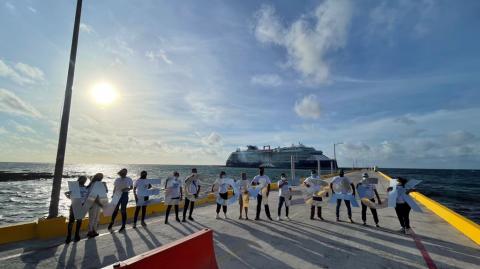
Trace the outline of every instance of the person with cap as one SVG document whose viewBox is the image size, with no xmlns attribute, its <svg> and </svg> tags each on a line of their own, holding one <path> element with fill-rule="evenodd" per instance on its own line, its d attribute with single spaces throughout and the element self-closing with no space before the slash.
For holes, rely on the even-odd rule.
<svg viewBox="0 0 480 269">
<path fill-rule="evenodd" d="M 67 236 L 65 242 L 68 245 L 71 241 L 72 229 L 75 222 L 76 222 L 76 227 L 75 231 L 74 242 L 78 242 L 80 239 L 80 230 L 82 222 L 82 219 L 75 219 L 72 206 L 71 204 L 69 211 L 69 219 L 67 227 Z M 87 178 L 86 176 L 80 176 L 77 180 L 79 185 L 80 193 L 81 200 L 82 204 L 84 203 L 88 193 L 87 187 L 85 185 Z M 67 191 L 66 193 L 65 191 L 65 196 L 70 199 L 71 192 Z"/>
<path fill-rule="evenodd" d="M 285 207 L 286 219 L 290 221 L 289 214 L 290 201 L 292 197 L 291 192 L 291 188 L 285 173 L 281 173 L 281 179 L 277 182 L 278 186 L 279 192 L 278 191 L 279 196 L 277 220 L 279 221 L 282 220 L 281 217 L 281 209 L 285 203 Z"/>
<path fill-rule="evenodd" d="M 324 220 L 322 216 L 322 209 L 321 204 L 323 200 L 321 196 L 318 195 L 318 192 L 322 186 L 322 184 L 321 184 L 323 180 L 317 175 L 317 171 L 313 169 L 312 171 L 311 169 L 311 176 L 304 180 L 303 184 L 308 188 L 312 187 L 313 188 L 318 188 L 318 191 L 314 191 L 312 198 L 312 202 L 310 210 L 310 219 L 314 221 L 315 212 L 315 208 L 317 208 L 317 216 L 320 220 Z M 329 183 L 324 183 L 327 184 Z"/>
<path fill-rule="evenodd" d="M 270 186 L 271 182 L 270 178 L 264 174 L 264 167 L 259 167 L 259 175 L 255 176 L 252 181 L 251 184 L 252 186 L 261 185 L 261 188 L 257 196 L 257 200 L 256 215 L 255 220 L 260 220 L 260 217 L 262 200 L 264 200 L 264 206 L 266 215 L 269 220 L 273 220 L 271 217 L 268 202 L 268 198 L 270 190 Z M 263 193 L 265 190 L 265 197 L 263 197 Z"/>
<path fill-rule="evenodd" d="M 183 211 L 183 217 L 182 221 L 186 223 L 186 216 L 189 206 L 190 208 L 189 215 L 188 219 L 191 221 L 194 221 L 192 215 L 194 208 L 194 204 L 199 195 L 201 187 L 199 177 L 196 168 L 191 169 L 192 174 L 186 178 L 185 178 L 184 182 L 185 190 L 185 201 Z"/>
<path fill-rule="evenodd" d="M 147 176 L 147 172 L 145 171 L 141 171 L 140 176 L 140 178 L 135 181 L 133 191 L 135 197 L 136 205 L 137 203 L 135 210 L 133 224 L 133 228 L 136 228 L 136 225 L 140 211 L 140 209 L 142 213 L 141 224 L 143 226 L 148 226 L 145 222 L 146 212 L 147 205 L 140 205 L 138 195 L 139 190 L 142 191 L 151 188 L 151 184 L 146 184 Z M 149 200 L 149 196 L 143 196 L 143 201 L 145 202 Z"/>
<path fill-rule="evenodd" d="M 175 214 L 177 222 L 180 222 L 179 215 L 179 203 L 182 198 L 183 194 L 181 186 L 181 182 L 179 178 L 179 174 L 176 170 L 172 176 L 167 178 L 165 184 L 165 203 L 167 206 L 165 217 L 165 224 L 169 224 L 168 220 L 169 216 L 172 206 L 174 207 Z"/>
<path fill-rule="evenodd" d="M 334 186 L 338 186 L 340 195 L 341 194 L 352 195 L 352 193 L 354 198 L 355 196 L 355 187 L 349 178 L 345 177 L 343 169 L 342 168 L 339 172 L 339 176 L 334 177 L 330 184 L 330 188 L 331 188 L 333 194 L 336 194 Z M 350 201 L 351 200 L 341 199 L 337 199 L 336 212 L 336 220 L 340 222 L 340 220 L 339 216 L 341 203 L 343 200 L 347 208 L 348 214 L 349 219 L 351 223 L 354 223 L 352 216 Z"/>
<path fill-rule="evenodd" d="M 362 198 L 366 198 L 375 203 L 375 199 L 374 194 L 378 200 L 378 204 L 382 204 L 378 193 L 376 188 L 376 184 L 369 183 L 367 182 L 369 177 L 368 173 L 363 173 L 362 178 L 362 179 L 357 185 L 357 191 L 360 186 L 362 186 L 365 190 L 365 197 L 360 197 Z M 377 210 L 374 208 L 370 208 L 376 227 L 380 227 L 378 223 L 379 223 L 378 215 L 377 214 Z M 361 215 L 362 213 L 362 217 L 363 225 L 367 225 L 366 222 L 366 218 L 367 206 L 362 203 L 361 204 L 362 210 Z"/>
<path fill-rule="evenodd" d="M 111 231 L 120 207 L 121 207 L 122 225 L 118 232 L 124 232 L 127 218 L 127 206 L 129 199 L 129 192 L 133 187 L 133 180 L 129 177 L 127 177 L 128 170 L 125 167 L 118 172 L 119 177 L 114 182 L 114 186 L 113 195 L 120 195 L 120 198 L 112 214 L 111 221 L 107 229 Z"/>
</svg>

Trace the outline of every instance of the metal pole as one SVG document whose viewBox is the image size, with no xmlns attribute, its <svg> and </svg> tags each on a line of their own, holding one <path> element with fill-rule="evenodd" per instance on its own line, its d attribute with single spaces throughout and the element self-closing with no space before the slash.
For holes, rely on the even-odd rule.
<svg viewBox="0 0 480 269">
<path fill-rule="evenodd" d="M 317 171 L 318 169 L 317 173 L 320 178 L 321 175 L 321 170 L 320 163 L 320 159 L 317 159 Z"/>
<path fill-rule="evenodd" d="M 72 88 L 74 77 L 75 66 L 77 50 L 79 30 L 82 4 L 82 0 L 77 0 L 75 19 L 72 40 L 69 64 L 65 94 L 65 97 L 61 122 L 60 129 L 58 147 L 54 174 L 48 218 L 53 218 L 58 216 L 58 209 L 61 185 L 63 173 L 64 161 L 66 146 L 70 111 L 72 94 Z"/>
</svg>

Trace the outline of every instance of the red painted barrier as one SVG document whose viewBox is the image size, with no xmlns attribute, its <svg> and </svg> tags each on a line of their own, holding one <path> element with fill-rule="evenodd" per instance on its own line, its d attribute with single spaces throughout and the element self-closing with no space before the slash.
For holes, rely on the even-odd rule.
<svg viewBox="0 0 480 269">
<path fill-rule="evenodd" d="M 213 241 L 213 231 L 209 229 L 204 229 L 181 239 L 170 243 L 113 265 L 109 268 L 127 268 L 131 269 L 140 268 L 178 268 L 201 269 L 216 269 L 218 268 L 215 256 Z"/>
</svg>

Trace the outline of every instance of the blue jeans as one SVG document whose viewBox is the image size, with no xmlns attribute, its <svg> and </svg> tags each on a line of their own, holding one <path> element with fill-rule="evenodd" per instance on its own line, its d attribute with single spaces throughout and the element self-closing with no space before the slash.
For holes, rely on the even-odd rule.
<svg viewBox="0 0 480 269">
<path fill-rule="evenodd" d="M 119 208 L 121 205 L 122 222 L 122 226 L 125 226 L 127 218 L 127 206 L 129 198 L 128 196 L 128 192 L 123 192 L 119 201 L 114 210 L 112 214 L 111 223 L 112 225 L 115 221 L 116 217 L 118 213 Z"/>
</svg>

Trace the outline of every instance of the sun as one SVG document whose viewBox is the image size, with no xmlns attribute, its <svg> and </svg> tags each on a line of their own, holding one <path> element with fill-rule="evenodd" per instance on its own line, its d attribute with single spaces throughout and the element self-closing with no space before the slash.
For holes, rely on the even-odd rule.
<svg viewBox="0 0 480 269">
<path fill-rule="evenodd" d="M 115 87 L 111 84 L 107 82 L 101 82 L 94 85 L 91 91 L 91 94 L 94 100 L 97 104 L 104 105 L 109 105 L 115 101 L 117 99 L 118 95 L 116 90 Z"/>
</svg>

